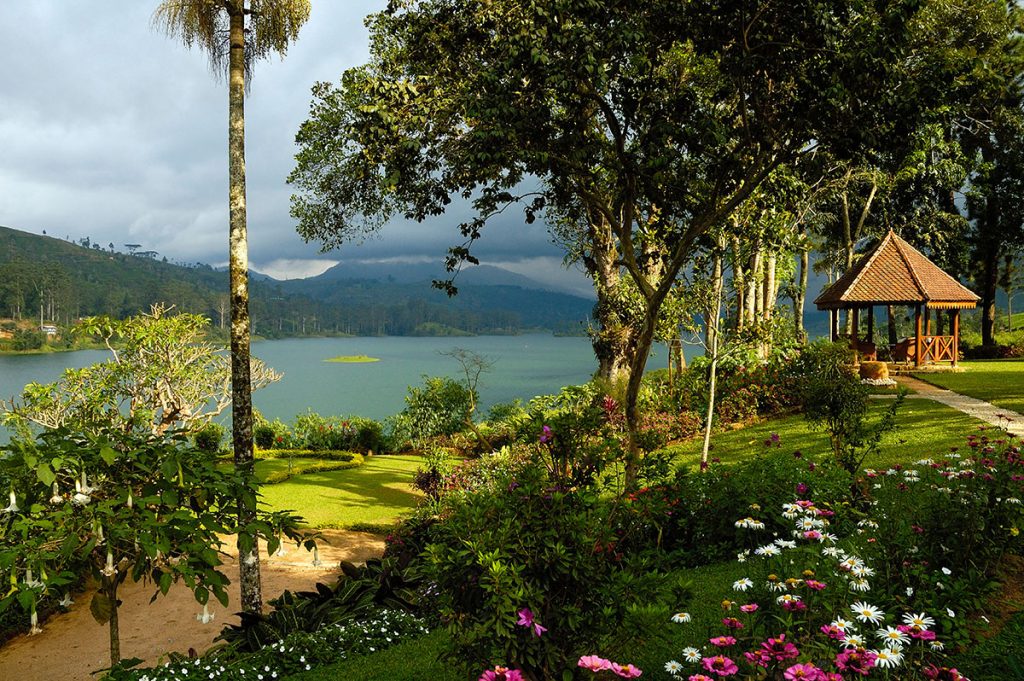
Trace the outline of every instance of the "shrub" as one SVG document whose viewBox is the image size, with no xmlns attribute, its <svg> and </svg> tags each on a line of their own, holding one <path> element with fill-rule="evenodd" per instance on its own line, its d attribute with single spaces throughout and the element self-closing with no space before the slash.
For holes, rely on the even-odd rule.
<svg viewBox="0 0 1024 681">
<path fill-rule="evenodd" d="M 209 422 L 193 435 L 193 441 L 196 448 L 202 452 L 211 453 L 216 453 L 220 450 L 226 430 L 222 425 L 214 422 Z"/>
<path fill-rule="evenodd" d="M 324 417 L 314 412 L 310 411 L 297 417 L 294 428 L 294 443 L 297 447 L 313 451 L 334 450 L 350 450 L 365 453 L 372 451 L 380 451 L 384 446 L 383 429 L 380 423 L 363 417 Z"/>
<path fill-rule="evenodd" d="M 580 655 L 587 654 L 621 626 L 631 609 L 658 602 L 662 579 L 614 549 L 618 538 L 610 530 L 611 503 L 589 488 L 567 489 L 551 485 L 539 467 L 529 466 L 516 477 L 498 484 L 501 494 L 479 493 L 449 497 L 443 513 L 444 522 L 433 525 L 424 568 L 427 579 L 437 584 L 439 609 L 452 637 L 451 659 L 478 671 L 499 662 L 523 669 L 530 678 L 562 678 L 563 672 L 574 668 Z"/>
<path fill-rule="evenodd" d="M 476 400 L 476 396 L 460 383 L 448 377 L 424 377 L 423 387 L 409 387 L 405 399 L 405 407 L 391 422 L 393 439 L 399 441 L 407 440 L 416 442 L 442 435 L 452 435 L 461 431 L 466 427 L 466 419 L 470 411 L 470 407 Z"/>
<path fill-rule="evenodd" d="M 40 349 L 44 344 L 46 339 L 45 335 L 38 331 L 29 329 L 18 329 L 14 331 L 13 340 L 13 349 L 19 351 L 24 351 Z"/>
<path fill-rule="evenodd" d="M 262 418 L 257 418 L 254 430 L 254 443 L 261 449 L 268 450 L 274 448 L 291 448 L 295 447 L 294 438 L 287 425 L 278 419 L 268 421 Z"/>
</svg>

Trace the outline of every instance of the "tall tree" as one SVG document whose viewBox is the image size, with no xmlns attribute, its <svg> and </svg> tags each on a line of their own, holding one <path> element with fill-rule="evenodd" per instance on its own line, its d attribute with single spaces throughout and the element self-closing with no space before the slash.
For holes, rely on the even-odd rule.
<svg viewBox="0 0 1024 681">
<path fill-rule="evenodd" d="M 215 73 L 227 73 L 229 97 L 229 275 L 231 318 L 230 329 L 232 420 L 232 440 L 235 465 L 248 481 L 253 481 L 253 424 L 250 370 L 250 325 L 248 305 L 248 272 L 244 146 L 244 98 L 251 67 L 258 60 L 276 53 L 283 56 L 310 14 L 310 0 L 164 0 L 154 13 L 154 24 L 189 47 L 197 46 L 207 54 Z M 253 535 L 244 531 L 239 533 L 238 544 L 242 606 L 247 613 L 262 612 L 258 546 Z M 244 495 L 239 500 L 240 527 L 244 528 L 256 518 L 255 495 Z"/>
<path fill-rule="evenodd" d="M 725 222 L 775 168 L 823 144 L 841 154 L 884 143 L 915 125 L 921 102 L 949 92 L 958 74 L 922 69 L 946 62 L 941 52 L 957 48 L 942 41 L 942 14 L 954 11 L 946 2 L 814 2 L 630 0 L 614 3 L 568 0 L 540 3 L 517 0 L 428 0 L 396 3 L 370 18 L 372 62 L 344 73 L 340 89 L 324 83 L 315 88 L 311 116 L 298 135 L 297 167 L 289 179 L 300 189 L 292 204 L 301 235 L 333 246 L 368 228 L 376 228 L 396 213 L 418 220 L 443 213 L 454 199 L 470 200 L 476 216 L 460 226 L 465 243 L 450 250 L 450 267 L 474 260 L 469 251 L 490 217 L 519 203 L 530 222 L 540 212 L 587 228 L 583 261 L 594 279 L 600 308 L 627 278 L 642 300 L 641 315 L 622 332 L 631 338 L 594 349 L 623 350 L 628 382 L 625 408 L 631 434 L 637 432 L 636 398 L 662 306 L 702 235 Z M 626 471 L 635 473 L 639 452 L 632 445 Z"/>
</svg>

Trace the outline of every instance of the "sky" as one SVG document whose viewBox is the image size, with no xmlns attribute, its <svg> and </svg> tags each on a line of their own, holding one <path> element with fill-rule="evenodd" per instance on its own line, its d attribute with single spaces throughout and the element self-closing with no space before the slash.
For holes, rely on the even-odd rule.
<svg viewBox="0 0 1024 681">
<path fill-rule="evenodd" d="M 150 21 L 158 0 L 26 0 L 0 3 L 0 45 L 4 45 L 0 75 L 0 225 L 38 234 L 116 245 L 137 244 L 175 262 L 225 265 L 227 258 L 227 89 L 225 80 L 211 72 L 206 55 L 162 34 Z M 339 81 L 344 69 L 367 62 L 369 47 L 363 17 L 384 7 L 384 0 L 313 0 L 311 17 L 283 60 L 275 55 L 257 64 L 246 104 L 246 164 L 250 267 L 280 279 L 314 275 L 343 260 L 442 262 L 447 248 L 460 242 L 456 225 L 469 213 L 457 204 L 450 215 L 422 224 L 395 219 L 376 237 L 326 253 L 299 238 L 289 211 L 291 188 L 285 181 L 294 164 L 294 136 L 307 114 L 315 81 Z M 562 255 L 541 221 L 526 226 L 518 212 L 490 225 L 474 251 L 484 262 L 582 293 L 591 290 L 581 272 L 561 268 Z"/>
</svg>

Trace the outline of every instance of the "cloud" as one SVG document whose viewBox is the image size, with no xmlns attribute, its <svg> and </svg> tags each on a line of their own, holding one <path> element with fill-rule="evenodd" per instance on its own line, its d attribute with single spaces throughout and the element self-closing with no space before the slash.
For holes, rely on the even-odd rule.
<svg viewBox="0 0 1024 681">
<path fill-rule="evenodd" d="M 0 70 L 0 150 L 0 224 L 27 231 L 116 244 L 137 243 L 174 261 L 220 263 L 227 258 L 227 95 L 225 81 L 210 72 L 206 56 L 153 29 L 150 16 L 157 2 L 36 0 L 0 3 L 0 44 L 4 44 L 5 68 Z M 296 233 L 289 212 L 290 187 L 284 182 L 294 163 L 294 135 L 308 114 L 311 86 L 319 80 L 337 81 L 345 69 L 368 60 L 368 36 L 363 17 L 386 6 L 384 0 L 314 3 L 311 17 L 284 59 L 274 57 L 257 65 L 246 107 L 247 202 L 250 260 L 286 275 L 312 271 L 334 258 L 415 257 L 442 261 L 449 247 L 463 242 L 456 225 L 469 217 L 467 206 L 455 204 L 449 214 L 420 224 L 395 219 L 361 245 L 349 244 L 336 253 L 320 254 L 318 244 L 305 244 Z M 521 211 L 508 211 L 489 224 L 474 251 L 484 262 L 518 262 L 540 257 L 561 258 L 541 222 L 525 225 Z"/>
</svg>

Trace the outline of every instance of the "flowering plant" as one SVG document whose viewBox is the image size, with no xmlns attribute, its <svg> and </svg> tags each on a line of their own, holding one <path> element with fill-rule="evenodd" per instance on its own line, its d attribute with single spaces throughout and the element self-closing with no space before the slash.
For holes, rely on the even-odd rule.
<svg viewBox="0 0 1024 681">
<path fill-rule="evenodd" d="M 736 599 L 723 601 L 724 619 L 701 637 L 688 630 L 681 660 L 669 660 L 664 667 L 674 678 L 702 681 L 707 678 L 770 679 L 829 681 L 865 676 L 898 668 L 900 679 L 919 678 L 916 671 L 940 657 L 946 632 L 929 613 L 907 610 L 899 617 L 889 614 L 892 599 L 876 605 L 868 601 L 876 571 L 864 557 L 864 534 L 841 539 L 831 531 L 836 516 L 832 509 L 801 498 L 783 505 L 781 515 L 790 525 L 789 536 L 761 540 L 737 556 L 737 560 L 749 566 L 749 575 L 733 582 Z M 762 537 L 767 524 L 752 516 L 737 520 L 734 525 L 754 537 Z M 686 630 L 689 617 L 682 613 L 672 619 Z M 864 520 L 863 527 L 875 521 Z"/>
</svg>

